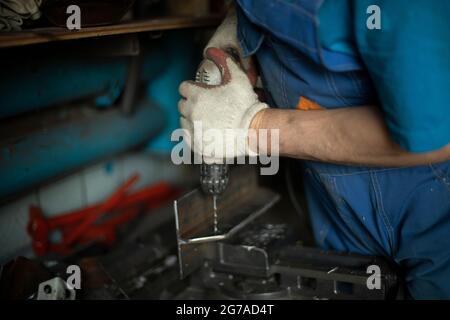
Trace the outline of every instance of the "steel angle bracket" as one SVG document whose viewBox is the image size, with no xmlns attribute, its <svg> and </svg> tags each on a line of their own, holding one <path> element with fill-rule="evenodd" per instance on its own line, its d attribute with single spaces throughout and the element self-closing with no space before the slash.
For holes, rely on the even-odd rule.
<svg viewBox="0 0 450 320">
<path fill-rule="evenodd" d="M 216 199 L 216 214 L 215 216 L 213 196 L 204 194 L 200 189 L 196 189 L 183 196 L 174 202 L 180 276 L 183 279 L 201 266 L 205 259 L 214 259 L 218 253 L 216 243 L 231 237 L 269 209 L 280 199 L 279 194 L 271 190 L 258 185 L 258 173 L 255 166 L 239 166 L 230 172 L 229 184 L 224 193 Z"/>
</svg>

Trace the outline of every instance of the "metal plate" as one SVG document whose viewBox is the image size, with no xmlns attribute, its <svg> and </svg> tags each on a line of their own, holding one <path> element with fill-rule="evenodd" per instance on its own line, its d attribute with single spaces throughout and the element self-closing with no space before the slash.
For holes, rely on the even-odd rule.
<svg viewBox="0 0 450 320">
<path fill-rule="evenodd" d="M 180 269 L 181 278 L 185 277 L 201 265 L 205 257 L 212 258 L 216 253 L 216 247 L 209 245 L 218 241 L 227 239 L 264 213 L 280 199 L 279 195 L 273 191 L 259 186 L 256 167 L 246 166 L 240 166 L 231 171 L 229 185 L 223 194 L 217 198 L 217 232 L 215 232 L 214 204 L 213 196 L 205 194 L 198 189 L 192 191 L 174 202 L 174 207 L 176 223 Z"/>
</svg>

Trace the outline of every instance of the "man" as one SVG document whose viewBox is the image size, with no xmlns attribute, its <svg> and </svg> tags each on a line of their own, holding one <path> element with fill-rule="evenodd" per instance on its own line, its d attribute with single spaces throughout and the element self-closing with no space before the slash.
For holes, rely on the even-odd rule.
<svg viewBox="0 0 450 320">
<path fill-rule="evenodd" d="M 207 88 L 188 81 L 181 84 L 179 110 L 181 114 L 181 125 L 193 135 L 193 121 L 201 121 L 205 128 L 232 129 L 280 129 L 280 155 L 304 160 L 304 181 L 312 225 L 317 243 L 321 248 L 371 255 L 382 255 L 399 264 L 405 271 L 405 278 L 409 294 L 415 299 L 450 298 L 450 112 L 448 105 L 450 98 L 450 20 L 450 5 L 449 1 L 368 0 L 348 1 L 316 0 L 266 1 L 236 0 L 235 9 L 218 29 L 208 45 L 204 56 L 216 62 L 227 75 L 226 81 L 219 86 Z M 267 104 L 258 100 L 245 73 L 232 58 L 223 55 L 213 47 L 222 49 L 233 48 L 240 53 L 243 70 L 251 69 L 251 56 L 256 60 L 268 98 Z M 377 5 L 381 12 L 381 29 L 368 28 L 367 7 Z M 249 153 L 238 149 L 235 156 Z"/>
</svg>

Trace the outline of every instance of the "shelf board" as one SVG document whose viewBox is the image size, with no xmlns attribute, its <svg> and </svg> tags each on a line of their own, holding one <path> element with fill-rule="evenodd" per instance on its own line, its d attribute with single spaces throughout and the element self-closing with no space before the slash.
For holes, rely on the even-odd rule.
<svg viewBox="0 0 450 320">
<path fill-rule="evenodd" d="M 181 29 L 186 28 L 211 27 L 218 25 L 223 17 L 219 15 L 211 15 L 202 17 L 170 17 L 154 18 L 141 21 L 125 22 L 113 25 L 83 28 L 78 31 L 70 31 L 64 28 L 58 27 L 43 28 L 31 29 L 20 31 L 0 33 L 0 48 L 4 48 L 22 46 L 41 43 L 88 38 L 145 32 Z"/>
</svg>

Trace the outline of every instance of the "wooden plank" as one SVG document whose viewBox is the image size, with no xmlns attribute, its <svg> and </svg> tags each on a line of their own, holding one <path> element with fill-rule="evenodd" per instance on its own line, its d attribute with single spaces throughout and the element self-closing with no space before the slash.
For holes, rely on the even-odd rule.
<svg viewBox="0 0 450 320">
<path fill-rule="evenodd" d="M 14 47 L 55 41 L 59 41 L 115 35 L 145 32 L 152 31 L 158 31 L 180 29 L 186 28 L 209 27 L 215 26 L 219 24 L 223 17 L 218 15 L 212 15 L 203 17 L 174 17 L 154 18 L 143 21 L 126 22 L 114 25 L 83 28 L 78 31 L 70 31 L 64 28 L 57 27 L 33 29 L 14 32 L 0 33 L 0 48 Z"/>
</svg>

